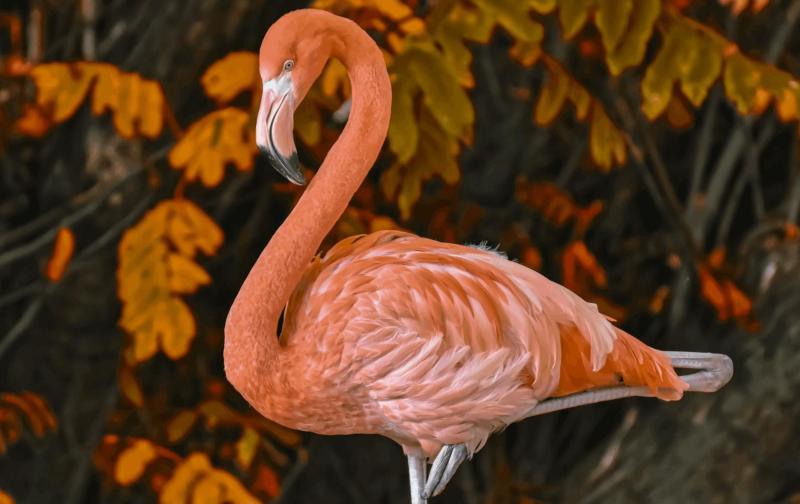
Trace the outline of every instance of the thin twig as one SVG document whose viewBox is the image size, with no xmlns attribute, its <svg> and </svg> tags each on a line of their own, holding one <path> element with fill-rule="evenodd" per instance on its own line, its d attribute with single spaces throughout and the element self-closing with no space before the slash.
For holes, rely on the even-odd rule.
<svg viewBox="0 0 800 504">
<path fill-rule="evenodd" d="M 774 129 L 774 121 L 770 121 L 762 128 L 757 139 L 751 143 L 748 153 L 748 159 L 744 168 L 747 172 L 736 180 L 726 199 L 727 203 L 723 211 L 717 234 L 715 248 L 723 245 L 727 239 L 742 193 L 747 183 L 758 184 L 758 159 L 763 149 L 772 136 Z M 759 190 L 759 194 L 754 196 L 758 221 L 760 221 L 764 213 L 764 202 Z"/>
<path fill-rule="evenodd" d="M 50 243 L 54 238 L 60 228 L 71 226 L 93 213 L 116 189 L 129 180 L 143 171 L 143 167 L 139 166 L 106 186 L 95 198 L 86 203 L 71 214 L 66 216 L 59 221 L 57 225 L 40 234 L 37 238 L 14 249 L 12 249 L 0 255 L 0 267 L 4 266 L 33 253 Z"/>
<path fill-rule="evenodd" d="M 17 301 L 29 295 L 34 294 L 43 288 L 41 283 L 34 283 L 25 286 L 6 294 L 0 298 L 0 308 L 6 305 Z"/>
<path fill-rule="evenodd" d="M 43 305 L 45 297 L 45 293 L 43 293 L 30 303 L 17 322 L 0 342 L 0 359 L 4 355 L 7 350 L 14 344 L 19 337 L 29 326 Z"/>
<path fill-rule="evenodd" d="M 692 213 L 697 203 L 697 196 L 703 181 L 704 176 L 713 141 L 713 135 L 717 117 L 717 111 L 722 94 L 720 88 L 716 86 L 711 91 L 709 99 L 705 108 L 706 112 L 702 122 L 700 132 L 697 138 L 695 158 L 693 165 L 690 187 L 686 200 L 686 215 Z"/>
</svg>

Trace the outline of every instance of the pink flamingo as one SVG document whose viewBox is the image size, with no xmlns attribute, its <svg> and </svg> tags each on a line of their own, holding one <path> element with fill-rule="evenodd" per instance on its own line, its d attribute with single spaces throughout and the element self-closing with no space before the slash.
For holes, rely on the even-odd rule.
<svg viewBox="0 0 800 504">
<path fill-rule="evenodd" d="M 244 282 L 230 310 L 225 329 L 224 361 L 228 380 L 264 416 L 291 428 L 323 434 L 381 434 L 400 443 L 408 459 L 412 503 L 418 504 L 441 492 L 460 464 L 482 447 L 491 433 L 523 418 L 575 406 L 629 396 L 653 396 L 666 400 L 679 400 L 685 390 L 707 392 L 719 390 L 732 376 L 732 363 L 726 355 L 656 351 L 611 324 L 592 304 L 532 270 L 487 249 L 438 242 L 395 230 L 345 238 L 322 257 L 315 255 L 320 244 L 345 209 L 379 153 L 388 128 L 391 105 L 391 83 L 379 47 L 354 22 L 323 11 L 300 10 L 285 15 L 268 30 L 261 45 L 259 67 L 264 89 L 256 126 L 257 143 L 278 171 L 296 184 L 304 184 L 293 142 L 293 113 L 331 56 L 345 64 L 352 84 L 352 108 L 347 125 L 293 211 L 266 246 Z M 680 378 L 672 367 L 701 370 Z M 283 307 L 286 313 L 280 338 L 275 335 Z M 434 461 L 426 476 L 428 460 Z"/>
</svg>

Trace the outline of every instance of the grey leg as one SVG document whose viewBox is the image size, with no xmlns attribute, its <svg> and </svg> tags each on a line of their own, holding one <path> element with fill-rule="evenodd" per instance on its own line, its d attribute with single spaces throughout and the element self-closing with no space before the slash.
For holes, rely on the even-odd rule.
<svg viewBox="0 0 800 504">
<path fill-rule="evenodd" d="M 426 462 L 424 457 L 422 457 L 407 455 L 409 471 L 409 476 L 411 499 L 411 504 L 427 504 L 427 498 L 423 497 L 424 487 L 426 479 Z"/>
<path fill-rule="evenodd" d="M 689 391 L 698 392 L 715 392 L 729 382 L 733 374 L 733 365 L 731 360 L 727 355 L 709 353 L 668 351 L 664 352 L 670 357 L 674 368 L 695 369 L 702 371 L 686 375 L 681 375 L 682 379 L 690 386 Z"/>
<path fill-rule="evenodd" d="M 439 495 L 445 488 L 459 467 L 467 457 L 467 449 L 465 445 L 461 444 L 457 445 L 447 445 L 443 446 L 433 463 L 429 477 L 426 483 L 423 495 L 426 498 Z"/>
</svg>

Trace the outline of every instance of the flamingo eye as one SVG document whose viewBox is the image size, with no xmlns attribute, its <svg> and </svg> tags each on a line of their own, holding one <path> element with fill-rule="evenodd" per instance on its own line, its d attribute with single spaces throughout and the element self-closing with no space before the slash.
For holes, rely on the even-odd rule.
<svg viewBox="0 0 800 504">
<path fill-rule="evenodd" d="M 284 62 L 283 67 L 283 71 L 287 72 L 292 70 L 294 66 L 294 61 L 291 59 L 289 59 Z"/>
</svg>

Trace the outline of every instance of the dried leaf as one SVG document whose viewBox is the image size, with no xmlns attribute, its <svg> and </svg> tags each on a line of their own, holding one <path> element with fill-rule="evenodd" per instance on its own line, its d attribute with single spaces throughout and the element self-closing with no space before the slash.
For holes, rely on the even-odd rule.
<svg viewBox="0 0 800 504">
<path fill-rule="evenodd" d="M 186 354 L 196 331 L 195 321 L 187 305 L 176 295 L 195 291 L 198 286 L 210 283 L 210 276 L 192 260 L 199 249 L 207 255 L 215 254 L 223 239 L 222 231 L 200 208 L 185 200 L 164 201 L 145 215 L 143 219 L 124 234 L 119 246 L 119 264 L 117 272 L 118 295 L 123 304 L 120 326 L 132 336 L 131 366 L 153 357 L 160 347 L 169 358 L 177 359 Z"/>
<path fill-rule="evenodd" d="M 22 434 L 24 424 L 28 425 L 32 433 L 37 437 L 43 437 L 47 432 L 56 430 L 57 424 L 56 419 L 47 403 L 38 395 L 28 392 L 23 392 L 18 394 L 4 393 L 0 395 L 0 454 L 4 453 L 8 446 L 16 442 Z"/>
<path fill-rule="evenodd" d="M 201 77 L 201 83 L 206 94 L 220 104 L 228 103 L 241 93 L 248 90 L 260 90 L 261 82 L 258 69 L 258 56 L 255 52 L 231 52 L 223 58 L 212 64 Z"/>
<path fill-rule="evenodd" d="M 555 185 L 549 182 L 529 183 L 519 179 L 516 188 L 516 197 L 518 201 L 538 211 L 547 220 L 557 226 L 564 226 L 570 221 L 574 221 L 576 235 L 581 236 L 586 232 L 594 219 L 603 210 L 603 203 L 598 200 L 585 207 L 579 206 L 570 196 Z"/>
<path fill-rule="evenodd" d="M 648 42 L 652 36 L 655 24 L 661 11 L 661 2 L 657 0 L 637 0 L 633 2 L 633 7 L 628 24 L 628 28 L 614 49 L 606 49 L 606 61 L 612 75 L 616 76 L 620 74 L 627 68 L 639 65 L 644 57 Z"/>
<path fill-rule="evenodd" d="M 563 283 L 569 289 L 579 293 L 585 290 L 586 283 L 581 277 L 587 277 L 598 287 L 604 288 L 607 284 L 607 279 L 605 271 L 600 265 L 595 257 L 588 249 L 583 241 L 579 240 L 573 242 L 565 248 L 562 254 L 562 261 Z"/>
<path fill-rule="evenodd" d="M 52 282 L 58 282 L 63 276 L 68 266 L 73 254 L 75 246 L 75 236 L 69 228 L 60 228 L 56 236 L 53 251 L 47 264 L 46 271 L 47 278 Z"/>
<path fill-rule="evenodd" d="M 36 138 L 40 138 L 49 131 L 51 124 L 50 120 L 40 107 L 32 104 L 25 104 L 22 113 L 15 122 L 13 128 L 16 133 L 27 136 Z"/>
<path fill-rule="evenodd" d="M 261 440 L 260 435 L 253 429 L 248 427 L 243 430 L 242 435 L 235 445 L 236 453 L 236 460 L 238 465 L 245 470 L 249 470 L 256 453 Z"/>
<path fill-rule="evenodd" d="M 187 410 L 181 412 L 170 421 L 167 426 L 167 438 L 171 444 L 181 441 L 188 433 L 194 425 L 198 416 L 196 412 L 191 410 Z"/>
<path fill-rule="evenodd" d="M 213 468 L 207 455 L 201 452 L 194 452 L 179 464 L 169 480 L 164 486 L 160 496 L 160 502 L 166 504 L 177 502 L 186 502 L 210 504 L 221 504 L 225 502 L 233 502 L 245 504 L 259 504 L 258 499 L 251 495 L 239 481 L 227 472 L 219 469 Z"/>
<path fill-rule="evenodd" d="M 590 150 L 591 156 L 596 165 L 605 171 L 609 171 L 613 166 L 622 165 L 626 162 L 627 156 L 627 148 L 625 138 L 621 131 L 609 119 L 601 105 L 595 101 L 592 108 L 590 132 Z"/>
<path fill-rule="evenodd" d="M 708 91 L 720 74 L 724 47 L 721 38 L 698 28 L 678 17 L 669 24 L 661 47 L 656 57 L 646 71 L 641 87 L 643 100 L 642 110 L 649 119 L 653 120 L 664 112 L 672 97 L 674 84 L 678 82 L 684 94 L 695 107 L 699 107 L 707 95 Z"/>
<path fill-rule="evenodd" d="M 156 457 L 156 451 L 154 446 L 150 441 L 142 439 L 137 439 L 133 443 L 120 453 L 115 464 L 114 474 L 114 478 L 120 485 L 127 486 L 137 482 L 142 476 L 146 468 Z"/>
<path fill-rule="evenodd" d="M 594 6 L 595 0 L 570 0 L 572 1 L 559 2 L 559 18 L 565 39 L 569 39 L 576 35 L 584 25 L 588 17 L 591 8 Z"/>
<path fill-rule="evenodd" d="M 131 369 L 123 365 L 119 370 L 119 374 L 118 378 L 121 392 L 131 403 L 138 407 L 142 407 L 143 405 L 144 399 L 141 387 L 136 377 Z"/>
<path fill-rule="evenodd" d="M 185 134 L 170 151 L 168 158 L 173 168 L 184 171 L 184 175 L 189 182 L 199 178 L 206 187 L 214 187 L 222 181 L 225 165 L 232 162 L 240 171 L 249 170 L 252 166 L 254 156 L 256 149 L 253 136 L 250 131 L 250 119 L 248 113 L 240 109 L 231 107 L 210 113 L 191 125 Z"/>
</svg>

